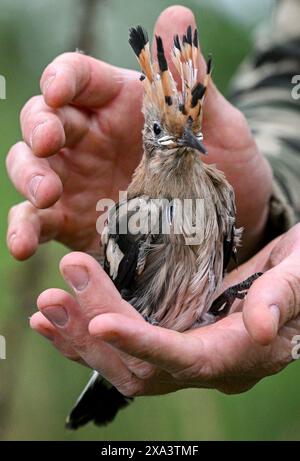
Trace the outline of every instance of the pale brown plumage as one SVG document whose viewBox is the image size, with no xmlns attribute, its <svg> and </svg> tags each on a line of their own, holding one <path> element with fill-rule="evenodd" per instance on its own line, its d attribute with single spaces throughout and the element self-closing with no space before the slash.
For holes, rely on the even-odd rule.
<svg viewBox="0 0 300 461">
<path fill-rule="evenodd" d="M 134 285 L 133 298 L 128 300 L 143 314 L 156 321 L 162 326 L 180 331 L 184 331 L 196 325 L 214 321 L 216 317 L 206 314 L 213 300 L 220 291 L 224 273 L 224 242 L 227 238 L 234 248 L 238 243 L 240 232 L 234 228 L 235 219 L 234 196 L 231 187 L 226 180 L 223 174 L 213 167 L 202 163 L 198 156 L 193 159 L 194 153 L 185 153 L 178 168 L 172 168 L 171 173 L 158 178 L 156 173 L 152 174 L 151 161 L 145 159 L 147 176 L 142 193 L 138 190 L 142 179 L 137 172 L 128 190 L 128 199 L 143 195 L 146 199 L 163 197 L 184 199 L 189 198 L 194 199 L 198 198 L 202 199 L 201 222 L 204 226 L 196 235 L 201 243 L 188 245 L 186 241 L 186 233 L 183 228 L 178 235 L 170 234 L 158 236 L 152 244 L 148 242 L 148 252 L 143 272 L 136 276 Z M 181 216 L 181 209 L 176 211 L 176 206 L 173 215 L 173 221 L 176 221 L 176 212 Z M 141 211 L 145 213 L 145 206 Z M 182 219 L 185 224 L 187 219 Z M 191 163 L 195 164 L 190 168 Z M 193 222 L 195 217 L 193 212 Z"/>
</svg>

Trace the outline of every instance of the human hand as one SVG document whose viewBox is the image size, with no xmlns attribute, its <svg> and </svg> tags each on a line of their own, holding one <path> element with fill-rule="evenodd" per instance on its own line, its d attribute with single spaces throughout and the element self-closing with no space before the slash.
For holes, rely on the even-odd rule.
<svg viewBox="0 0 300 461">
<path fill-rule="evenodd" d="M 21 113 L 21 125 L 24 141 L 13 146 L 8 154 L 7 165 L 9 175 L 16 188 L 28 200 L 13 207 L 10 212 L 8 234 L 8 246 L 13 256 L 19 259 L 26 259 L 34 253 L 39 243 L 55 238 L 74 250 L 93 251 L 98 248 L 99 240 L 95 223 L 97 218 L 96 203 L 101 198 L 117 198 L 119 190 L 125 190 L 141 155 L 141 131 L 143 122 L 141 113 L 142 87 L 136 72 L 117 68 L 79 53 L 66 53 L 55 59 L 44 71 L 41 80 L 42 95 L 33 97 L 25 105 Z M 244 256 L 253 252 L 262 236 L 268 213 L 268 203 L 271 192 L 271 170 L 257 148 L 244 116 L 219 93 L 215 86 L 211 85 L 206 98 L 203 129 L 206 146 L 209 152 L 208 161 L 217 164 L 225 173 L 236 192 L 239 224 L 246 228 L 243 248 Z M 168 51 L 175 33 L 183 34 L 189 24 L 196 26 L 192 12 L 184 7 L 177 6 L 166 9 L 160 16 L 155 27 L 155 33 L 162 36 Z M 205 73 L 205 63 L 202 56 L 200 74 Z"/>
<path fill-rule="evenodd" d="M 97 370 L 126 396 L 161 394 L 188 387 L 198 387 L 215 388 L 226 393 L 238 393 L 250 388 L 261 379 L 279 371 L 291 362 L 292 338 L 300 331 L 300 224 L 288 232 L 271 243 L 247 263 L 229 274 L 226 280 L 226 287 L 239 282 L 256 271 L 266 271 L 252 286 L 245 301 L 235 302 L 235 312 L 212 325 L 181 333 L 148 324 L 120 295 L 109 278 L 93 258 L 81 253 L 72 253 L 62 258 L 61 271 L 65 279 L 75 291 L 75 298 L 63 290 L 51 289 L 41 294 L 38 300 L 39 312 L 31 316 L 31 327 L 51 340 L 64 355 Z"/>
</svg>

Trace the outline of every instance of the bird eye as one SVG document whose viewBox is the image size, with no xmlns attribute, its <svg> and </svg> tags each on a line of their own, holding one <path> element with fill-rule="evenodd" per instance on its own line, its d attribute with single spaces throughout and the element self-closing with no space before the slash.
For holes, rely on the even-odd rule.
<svg viewBox="0 0 300 461">
<path fill-rule="evenodd" d="M 160 125 L 158 123 L 154 123 L 153 128 L 154 133 L 157 137 L 161 132 L 162 131 Z"/>
</svg>

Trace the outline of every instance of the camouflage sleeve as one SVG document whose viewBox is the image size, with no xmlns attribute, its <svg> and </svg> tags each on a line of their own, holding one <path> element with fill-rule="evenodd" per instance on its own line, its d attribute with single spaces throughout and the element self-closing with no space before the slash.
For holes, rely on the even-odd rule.
<svg viewBox="0 0 300 461">
<path fill-rule="evenodd" d="M 233 82 L 231 93 L 231 100 L 245 115 L 248 120 L 259 148 L 271 164 L 274 176 L 273 193 L 270 205 L 270 220 L 268 229 L 272 229 L 272 237 L 283 232 L 293 225 L 300 218 L 300 25 L 300 0 L 281 0 L 275 9 L 270 24 L 259 31 L 256 44 L 256 48 L 250 59 L 243 63 L 239 72 Z"/>
</svg>

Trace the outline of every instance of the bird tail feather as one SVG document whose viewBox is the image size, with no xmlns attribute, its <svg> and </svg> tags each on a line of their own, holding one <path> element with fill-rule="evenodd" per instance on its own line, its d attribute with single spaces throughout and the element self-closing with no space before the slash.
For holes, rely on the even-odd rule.
<svg viewBox="0 0 300 461">
<path fill-rule="evenodd" d="M 126 407 L 133 399 L 123 395 L 113 386 L 100 375 L 96 372 L 94 372 L 86 387 L 84 389 L 77 400 L 66 421 L 66 428 L 74 430 L 82 426 L 91 421 L 95 424 L 99 426 L 105 425 L 112 421 L 120 409 Z"/>
</svg>

